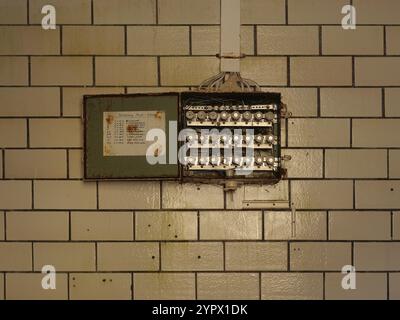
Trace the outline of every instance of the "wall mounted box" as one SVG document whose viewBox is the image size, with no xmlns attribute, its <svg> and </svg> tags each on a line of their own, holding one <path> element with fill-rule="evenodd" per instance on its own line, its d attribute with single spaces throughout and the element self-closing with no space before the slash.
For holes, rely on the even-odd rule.
<svg viewBox="0 0 400 320">
<path fill-rule="evenodd" d="M 231 93 L 197 92 L 150 94 L 106 95 L 84 96 L 84 178 L 88 180 L 174 180 L 217 183 L 230 181 L 262 183 L 274 183 L 280 181 L 282 173 L 280 145 L 281 97 L 279 93 L 256 92 L 235 92 Z M 154 148 L 154 141 L 147 141 L 146 135 L 149 130 L 156 128 L 163 130 L 166 134 L 166 145 Z M 166 164 L 150 164 L 146 157 L 146 152 L 153 143 L 153 155 L 165 154 Z M 185 144 L 187 148 L 182 158 L 178 156 L 178 150 Z M 182 141 L 178 141 L 177 136 L 184 128 L 186 133 Z"/>
</svg>

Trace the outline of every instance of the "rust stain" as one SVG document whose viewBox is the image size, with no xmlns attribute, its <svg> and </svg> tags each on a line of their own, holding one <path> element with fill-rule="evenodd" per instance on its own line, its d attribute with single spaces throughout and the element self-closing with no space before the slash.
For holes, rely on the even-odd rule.
<svg viewBox="0 0 400 320">
<path fill-rule="evenodd" d="M 138 130 L 137 126 L 135 125 L 128 125 L 126 129 L 128 133 L 130 133 L 137 132 Z"/>
<path fill-rule="evenodd" d="M 159 111 L 155 113 L 155 118 L 158 119 L 162 119 L 162 112 Z"/>
<path fill-rule="evenodd" d="M 114 119 L 115 118 L 111 115 L 108 115 L 106 119 L 107 124 L 109 125 L 113 123 Z"/>
<path fill-rule="evenodd" d="M 157 147 L 154 151 L 154 157 L 158 157 L 162 152 L 162 146 Z"/>
</svg>

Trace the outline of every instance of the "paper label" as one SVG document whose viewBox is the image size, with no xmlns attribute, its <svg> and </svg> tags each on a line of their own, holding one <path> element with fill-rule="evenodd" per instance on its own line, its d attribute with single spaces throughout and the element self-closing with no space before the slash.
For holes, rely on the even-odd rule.
<svg viewBox="0 0 400 320">
<path fill-rule="evenodd" d="M 145 156 L 148 148 L 154 141 L 146 141 L 146 135 L 148 131 L 154 128 L 158 128 L 165 131 L 165 112 L 161 111 L 126 111 L 122 112 L 103 112 L 103 156 Z"/>
</svg>

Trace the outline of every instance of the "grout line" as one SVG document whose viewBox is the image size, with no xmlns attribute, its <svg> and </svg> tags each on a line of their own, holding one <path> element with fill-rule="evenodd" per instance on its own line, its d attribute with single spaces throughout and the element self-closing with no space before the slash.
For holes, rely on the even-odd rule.
<svg viewBox="0 0 400 320">
<path fill-rule="evenodd" d="M 390 237 L 393 242 L 394 239 L 394 215 L 393 211 L 390 212 L 391 216 L 390 231 Z"/>
<path fill-rule="evenodd" d="M 201 212 L 197 211 L 197 239 L 199 242 L 200 238 L 200 213 Z"/>
<path fill-rule="evenodd" d="M 387 300 L 390 300 L 390 273 L 388 272 L 386 273 L 387 289 Z"/>
<path fill-rule="evenodd" d="M 32 272 L 35 271 L 34 266 L 34 242 L 31 242 L 31 258 L 32 268 Z"/>
<path fill-rule="evenodd" d="M 257 25 L 254 25 L 253 30 L 253 34 L 254 40 L 253 38 L 254 44 L 254 55 L 257 56 L 258 54 L 258 30 Z"/>
<path fill-rule="evenodd" d="M 352 147 L 354 148 L 346 147 L 304 147 L 292 146 L 286 147 L 286 146 L 281 149 L 290 150 L 306 149 L 313 150 L 322 150 L 322 148 L 329 150 L 350 150 L 348 149 L 357 150 L 383 150 L 387 151 L 388 147 Z M 28 149 L 35 150 L 65 150 L 66 147 L 32 147 Z M 321 178 L 313 177 L 312 178 L 306 177 L 298 178 L 292 177 L 291 180 L 321 180 Z M 26 147 L 8 147 L 4 150 L 26 150 Z M 388 180 L 385 178 L 357 178 L 360 180 Z M 54 178 L 37 178 L 37 180 L 64 180 L 66 179 Z M 68 149 L 73 150 L 78 150 L 82 151 L 84 149 L 80 147 L 67 147 Z M 350 180 L 353 178 L 326 178 L 333 180 Z M 12 178 L 11 180 L 28 180 L 30 179 L 24 178 Z M 390 150 L 400 150 L 400 147 L 390 147 Z M 69 117 L 66 119 L 81 119 L 76 117 Z M 118 179 L 118 181 L 128 181 L 130 180 L 124 179 Z M 162 180 L 165 181 L 177 181 L 179 180 L 170 179 L 168 180 Z M 393 178 L 393 180 L 400 180 L 400 178 Z M 107 179 L 107 181 L 114 180 L 112 179 Z M 6 119 L 12 119 L 10 118 L 3 118 Z"/>
<path fill-rule="evenodd" d="M 264 273 L 283 273 L 288 274 L 292 273 L 311 274 L 320 273 L 324 272 L 328 274 L 334 274 L 341 273 L 341 269 L 323 270 L 325 269 L 309 270 L 294 270 L 290 272 L 276 269 L 272 270 L 250 269 L 252 270 L 233 270 L 225 271 L 226 274 L 245 273 L 243 274 L 263 272 Z M 167 274 L 172 274 L 176 273 L 181 274 L 192 274 L 196 272 L 203 273 L 211 274 L 216 273 L 224 273 L 220 270 L 183 270 L 165 270 L 161 272 Z M 99 270 L 97 273 L 107 273 L 114 274 L 118 273 L 129 274 L 133 271 L 121 270 Z M 369 270 L 367 271 L 357 271 L 357 273 L 364 274 L 381 274 L 385 272 L 381 270 Z M 41 271 L 6 271 L 7 273 L 14 274 L 24 273 L 37 274 L 41 274 Z M 68 272 L 75 273 L 92 274 L 97 272 L 94 271 L 71 270 L 73 271 L 63 271 L 63 273 Z M 152 274 L 157 272 L 154 270 L 142 270 L 140 271 L 135 271 L 135 273 L 144 274 Z M 389 273 L 400 274 L 400 270 L 391 270 Z"/>
<path fill-rule="evenodd" d="M 315 120 L 319 118 L 324 119 L 332 120 L 334 119 L 338 120 L 400 120 L 400 116 L 394 116 L 386 117 L 382 119 L 382 115 L 378 116 L 352 117 L 346 116 L 320 116 L 322 117 L 314 116 L 299 116 L 291 116 L 290 119 L 311 119 Z M 60 114 L 56 116 L 0 116 L 0 119 L 34 119 L 32 120 L 41 119 L 49 119 L 56 120 L 60 118 Z M 121 85 L 122 86 L 110 86 L 85 87 L 88 88 L 114 88 L 119 89 L 122 91 L 125 89 L 136 88 L 138 87 L 125 86 Z M 371 149 L 385 149 L 388 147 L 381 147 L 377 145 L 373 146 L 358 147 L 358 148 Z M 82 119 L 82 116 L 78 115 L 66 115 L 62 118 L 75 119 Z M 317 147 L 321 149 L 323 148 L 327 149 L 331 148 L 346 148 L 338 146 L 336 147 L 322 146 Z M 299 146 L 295 148 L 317 148 L 315 147 L 303 146 Z M 64 147 L 40 147 L 45 148 L 59 149 Z M 22 147 L 7 147 L 7 149 L 17 149 Z M 394 146 L 390 149 L 400 149 L 400 146 Z M 71 147 L 71 149 L 83 149 L 83 147 Z M 51 87 L 58 89 L 61 87 Z M 148 87 L 151 88 L 160 88 L 158 87 Z M 131 93 L 130 96 L 135 95 Z M 35 86 L 31 87 L 35 89 Z M 18 88 L 17 86 L 12 88 Z"/>
<path fill-rule="evenodd" d="M 60 89 L 60 117 L 63 117 L 64 113 L 64 106 L 63 102 L 64 92 L 63 87 L 58 88 Z"/>
<path fill-rule="evenodd" d="M 159 270 L 160 272 L 163 271 L 162 268 L 162 253 L 161 246 L 161 242 L 158 242 L 159 263 Z"/>
<path fill-rule="evenodd" d="M 326 282 L 325 284 L 326 280 L 326 273 L 324 272 L 322 272 L 323 280 L 323 287 L 322 289 L 323 293 L 322 291 L 323 296 L 322 300 L 326 300 Z"/>
<path fill-rule="evenodd" d="M 261 224 L 262 236 L 261 238 L 264 242 L 265 238 L 265 212 L 263 209 L 261 212 L 261 216 L 262 226 Z M 289 198 L 289 202 L 290 204 L 290 200 Z"/>
<path fill-rule="evenodd" d="M 319 25 L 318 28 L 318 32 L 319 48 L 319 55 L 322 56 L 323 54 L 323 44 L 322 29 L 322 25 Z"/>
<path fill-rule="evenodd" d="M 32 86 L 32 82 L 31 77 L 32 79 L 32 72 L 31 68 L 32 70 L 31 63 L 31 56 L 29 56 L 31 55 L 27 56 L 28 60 L 28 85 L 29 87 Z"/>
<path fill-rule="evenodd" d="M 353 118 L 348 119 L 350 120 L 350 145 L 349 147 L 352 148 L 353 146 Z"/>
<path fill-rule="evenodd" d="M 28 150 L 30 147 L 30 119 L 27 118 L 26 121 L 26 137 L 27 141 L 26 144 L 26 148 L 23 148 L 21 149 L 25 149 L 27 148 Z"/>
<path fill-rule="evenodd" d="M 226 241 L 224 241 L 222 242 L 223 248 L 223 271 L 226 271 Z"/>
<path fill-rule="evenodd" d="M 31 180 L 31 194 L 32 210 L 36 209 L 35 208 L 34 197 L 34 180 Z"/>
<path fill-rule="evenodd" d="M 93 68 L 92 72 L 93 80 L 92 78 L 93 86 L 96 86 L 96 58 L 94 55 L 92 58 L 92 70 Z"/>
<path fill-rule="evenodd" d="M 159 201 L 159 207 L 161 211 L 163 208 L 163 204 L 162 200 L 163 196 L 163 183 L 161 180 L 159 183 L 159 190 L 160 194 Z"/>
<path fill-rule="evenodd" d="M 132 216 L 132 241 L 135 241 L 136 239 L 136 211 L 133 211 L 131 212 Z"/>
<path fill-rule="evenodd" d="M 70 88 L 120 88 L 127 86 L 130 88 L 149 88 L 170 87 L 179 89 L 184 88 L 186 89 L 191 87 L 193 88 L 197 88 L 197 86 L 185 85 L 172 85 L 168 84 L 157 86 L 159 85 L 140 85 L 118 84 L 94 85 L 92 84 L 88 85 L 80 84 L 75 85 L 66 85 L 63 87 Z M 292 85 L 289 87 L 285 85 L 262 85 L 261 88 L 285 89 L 289 88 L 294 89 L 319 89 L 317 88 L 326 89 L 348 89 L 353 87 L 349 85 L 328 85 L 324 86 L 310 85 Z M 31 87 L 36 88 L 59 88 L 61 85 L 53 85 L 49 84 L 43 85 L 38 85 L 36 84 L 31 86 L 27 85 L 0 85 L 0 88 L 27 88 Z M 359 85 L 355 88 L 374 89 L 379 89 L 383 87 L 380 85 Z M 367 116 L 363 117 L 359 116 L 354 118 L 371 119 L 382 118 L 375 116 Z M 400 85 L 388 85 L 383 88 L 389 89 L 392 88 L 399 89 Z M 328 118 L 349 118 L 342 116 L 329 116 Z M 137 56 L 129 55 L 129 57 L 151 57 L 155 58 L 155 56 Z M 89 58 L 93 56 L 68 56 L 71 57 L 84 57 Z M 391 116 L 387 118 L 400 118 L 400 116 Z M 303 116 L 303 118 L 313 118 L 313 116 Z M 174 56 L 161 56 L 166 57 L 179 58 Z M 125 57 L 123 56 L 107 56 L 110 57 Z M 211 57 L 209 56 L 195 56 L 198 57 Z M 58 56 L 45 56 L 48 57 L 60 57 Z M 301 118 L 301 116 L 295 116 L 297 117 Z M 45 57 L 44 55 L 39 57 Z M 184 57 L 186 56 L 179 56 Z"/>
<path fill-rule="evenodd" d="M 67 272 L 67 300 L 70 300 L 70 274 L 71 273 Z"/>
<path fill-rule="evenodd" d="M 262 289 L 262 272 L 259 272 L 259 280 L 258 278 L 259 284 L 259 295 L 258 300 L 261 300 L 262 298 L 262 293 L 261 295 Z"/>
<path fill-rule="evenodd" d="M 30 0 L 26 0 L 27 2 L 27 25 L 30 25 Z"/>
<path fill-rule="evenodd" d="M 288 7 L 288 0 L 285 0 L 285 25 L 288 25 L 289 23 L 288 16 L 289 12 Z"/>
<path fill-rule="evenodd" d="M 60 33 L 59 31 L 60 37 L 60 55 L 63 55 L 63 26 L 61 26 L 59 27 Z"/>
<path fill-rule="evenodd" d="M 160 66 L 161 59 L 160 61 L 160 56 L 157 56 L 157 79 L 159 88 L 161 85 L 162 87 L 161 82 L 161 64 Z"/>
<path fill-rule="evenodd" d="M 350 55 L 348 54 L 325 54 L 321 56 L 317 54 L 269 54 L 257 53 L 258 57 L 273 58 L 285 58 L 289 57 L 294 58 L 311 58 L 315 59 L 322 58 L 339 58 L 344 61 L 348 58 L 399 58 L 400 54 L 392 54 L 385 57 L 381 54 Z M 38 57 L 43 58 L 56 58 L 60 57 L 60 54 L 15 54 L 11 55 L 2 53 L 0 57 L 28 57 L 28 56 L 36 58 Z M 188 57 L 188 54 L 128 54 L 129 57 L 155 57 L 159 56 L 171 58 L 179 58 Z M 62 55 L 65 57 L 80 57 L 85 58 L 92 57 L 94 53 L 79 54 L 70 53 Z M 123 52 L 122 54 L 107 54 L 95 55 L 104 58 L 120 58 L 126 56 Z M 215 54 L 209 54 L 194 54 L 195 57 L 202 57 L 215 58 Z M 349 85 L 325 85 L 320 87 L 353 87 Z M 382 87 L 382 85 L 360 85 L 356 87 Z M 317 86 L 317 82 L 315 85 L 301 85 L 297 87 L 313 87 Z M 399 87 L 399 85 L 387 85 L 384 87 Z M 246 57 L 256 57 L 254 54 L 247 54 Z M 260 86 L 272 87 L 273 85 L 266 85 L 264 84 Z M 282 87 L 282 85 L 274 85 L 277 87 Z M 189 86 L 197 87 L 197 85 L 192 85 L 185 86 Z M 22 86 L 17 84 L 11 86 Z M 1 25 L 1 27 L 5 27 L 5 25 Z M 50 86 L 46 84 L 45 87 Z M 125 25 L 120 27 L 127 26 Z"/>
<path fill-rule="evenodd" d="M 1 150 L 2 154 L 2 179 L 5 179 L 5 149 L 3 149 Z"/>
<path fill-rule="evenodd" d="M 193 42 L 192 35 L 192 26 L 189 26 L 189 55 L 192 56 L 193 54 L 193 49 L 192 46 L 193 48 L 192 40 Z"/>
<path fill-rule="evenodd" d="M 4 223 L 4 241 L 5 241 L 9 240 L 7 238 L 7 211 L 4 211 L 3 215 Z"/>
<path fill-rule="evenodd" d="M 67 180 L 69 180 L 70 176 L 69 164 L 70 160 L 70 152 L 67 148 L 66 151 L 66 170 Z"/>
<path fill-rule="evenodd" d="M 128 54 L 128 32 L 126 24 L 124 27 L 124 53 L 126 57 Z"/>
<path fill-rule="evenodd" d="M 160 24 L 159 23 L 159 4 L 158 0 L 155 0 L 155 13 L 156 25 Z"/>
<path fill-rule="evenodd" d="M 68 211 L 69 227 L 69 241 L 73 240 L 72 239 L 72 215 L 71 211 Z"/>
<path fill-rule="evenodd" d="M 354 241 L 351 241 L 351 265 L 354 266 L 354 249 L 355 251 L 354 246 Z"/>
<path fill-rule="evenodd" d="M 90 7 L 91 13 L 91 25 L 94 25 L 94 0 L 91 0 L 91 9 Z"/>
<path fill-rule="evenodd" d="M 223 191 L 223 209 L 226 210 L 227 208 L 227 201 L 228 191 L 224 190 Z M 229 196 L 232 196 L 230 192 L 229 191 Z"/>
<path fill-rule="evenodd" d="M 329 229 L 330 213 L 329 209 L 327 212 L 326 210 L 326 241 L 329 241 L 330 236 Z"/>
<path fill-rule="evenodd" d="M 382 94 L 381 92 L 382 96 L 382 117 L 386 118 L 386 92 L 385 88 L 382 88 Z"/>
<path fill-rule="evenodd" d="M 99 183 L 100 182 L 96 181 L 96 209 L 99 210 Z"/>
<path fill-rule="evenodd" d="M 387 35 L 386 30 L 387 32 L 386 27 L 384 24 L 383 29 L 383 44 L 384 56 L 387 56 L 387 41 L 386 37 Z"/>
<path fill-rule="evenodd" d="M 268 239 L 264 241 L 260 240 L 230 240 L 222 239 L 208 240 L 204 239 L 199 242 L 214 244 L 225 242 L 224 241 L 229 243 L 236 242 L 249 243 L 247 244 L 256 243 L 268 243 L 272 244 L 275 243 L 290 242 L 290 244 L 295 243 L 326 243 L 328 240 L 320 239 L 305 240 L 300 239 L 296 240 L 274 240 Z M 353 241 L 357 241 L 357 243 L 400 243 L 400 240 L 335 240 L 331 239 L 330 242 L 341 243 L 349 243 Z M 178 243 L 183 244 L 197 243 L 199 241 L 193 240 L 170 240 L 164 239 L 162 240 L 137 240 L 134 242 L 144 244 L 153 243 L 158 241 L 164 243 L 166 242 L 178 244 Z M 119 243 L 130 242 L 131 240 L 123 239 L 125 240 L 71 240 L 70 243 L 94 243 L 94 241 L 101 243 Z M 65 240 L 46 240 L 45 243 L 56 243 L 61 244 L 69 241 Z M 28 240 L 10 240 L 7 242 L 20 243 L 26 243 Z M 38 210 L 33 211 L 28 211 L 33 214 L 36 212 L 48 212 L 50 211 Z M 35 242 L 40 243 L 44 241 L 36 240 L 32 241 Z M 351 213 L 351 210 L 345 210 Z M 62 211 L 66 212 L 67 210 Z"/>
<path fill-rule="evenodd" d="M 4 300 L 7 300 L 7 294 L 6 290 L 7 292 L 6 288 L 7 290 L 6 283 L 6 279 L 7 281 L 6 276 L 7 272 L 4 272 L 3 275 L 3 288 L 4 296 Z"/>
<path fill-rule="evenodd" d="M 133 272 L 129 273 L 131 274 L 131 300 L 135 300 L 134 297 L 134 274 Z"/>
<path fill-rule="evenodd" d="M 194 281 L 195 279 L 195 300 L 198 300 L 198 273 L 196 272 L 194 272 L 195 277 Z"/>
<path fill-rule="evenodd" d="M 325 24 L 317 23 L 288 23 L 290 24 L 282 23 L 242 23 L 241 26 L 255 26 L 253 25 L 269 27 L 274 26 L 281 26 L 279 27 L 291 26 L 295 27 L 302 26 L 316 27 L 323 26 L 342 27 L 341 21 L 340 23 L 323 23 Z M 210 26 L 219 27 L 221 23 L 187 23 L 183 24 L 179 23 L 159 23 L 158 26 L 205 26 L 203 27 Z M 153 26 L 157 25 L 154 23 L 94 23 L 95 26 Z M 372 27 L 379 27 L 383 26 L 390 27 L 396 27 L 400 26 L 400 23 L 387 23 L 383 24 L 363 23 L 357 23 L 357 26 L 363 27 L 367 26 Z M 63 26 L 87 26 L 92 24 L 90 23 L 59 23 L 56 25 Z M 5 23 L 0 26 L 27 26 L 27 23 Z M 41 26 L 41 23 L 30 23 L 29 26 Z"/>
<path fill-rule="evenodd" d="M 60 34 L 60 54 L 62 57 L 63 53 L 63 35 L 62 30 L 63 32 L 63 26 L 59 26 Z"/>
<path fill-rule="evenodd" d="M 95 270 L 97 273 L 98 269 L 98 245 L 97 241 L 94 242 L 95 248 Z"/>
<path fill-rule="evenodd" d="M 137 219 L 136 215 L 136 211 L 132 211 L 132 224 L 133 224 L 132 226 L 133 230 L 132 228 L 133 236 L 133 241 L 137 240 L 136 239 L 136 217 Z"/>
</svg>

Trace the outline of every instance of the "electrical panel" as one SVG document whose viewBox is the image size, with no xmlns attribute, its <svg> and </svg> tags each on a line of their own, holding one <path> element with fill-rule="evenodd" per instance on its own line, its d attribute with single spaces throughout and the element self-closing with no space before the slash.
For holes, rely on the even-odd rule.
<svg viewBox="0 0 400 320">
<path fill-rule="evenodd" d="M 189 92 L 181 94 L 181 117 L 182 127 L 188 131 L 186 141 L 189 147 L 186 160 L 183 164 L 183 178 L 191 178 L 196 180 L 211 179 L 220 180 L 261 181 L 279 179 L 281 174 L 280 143 L 280 95 L 269 93 L 194 93 Z"/>
<path fill-rule="evenodd" d="M 84 177 L 89 180 L 116 179 L 136 180 L 141 179 L 159 179 L 214 183 L 238 182 L 243 183 L 274 183 L 280 180 L 282 175 L 280 146 L 281 98 L 280 93 L 256 92 L 192 92 L 156 94 L 105 95 L 84 96 L 85 154 Z"/>
</svg>

